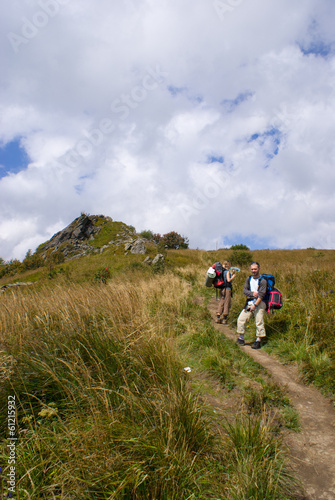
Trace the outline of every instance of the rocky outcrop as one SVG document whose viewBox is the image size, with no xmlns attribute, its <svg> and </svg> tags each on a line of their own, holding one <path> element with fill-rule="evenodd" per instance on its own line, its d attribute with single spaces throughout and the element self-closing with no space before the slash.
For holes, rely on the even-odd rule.
<svg viewBox="0 0 335 500">
<path fill-rule="evenodd" d="M 146 252 L 145 243 L 143 239 L 138 238 L 131 247 L 130 250 L 131 253 L 136 254 L 145 254 Z"/>
<path fill-rule="evenodd" d="M 101 215 L 94 216 L 83 214 L 64 229 L 56 234 L 46 243 L 40 246 L 36 251 L 44 258 L 60 253 L 68 260 L 76 258 L 92 253 L 102 253 L 110 247 L 119 247 L 124 245 L 125 253 L 129 251 L 134 254 L 142 254 L 146 253 L 145 243 L 143 239 L 137 237 L 135 229 L 131 226 L 118 222 L 114 222 L 112 218 Z M 96 244 L 95 239 L 102 229 L 105 229 L 101 234 L 99 239 L 101 246 Z M 105 239 L 112 236 L 112 240 Z"/>
<path fill-rule="evenodd" d="M 65 243 L 76 246 L 80 246 L 80 242 L 87 241 L 96 235 L 100 231 L 100 227 L 94 225 L 94 219 L 87 215 L 83 214 L 75 220 L 63 230 L 55 234 L 46 244 L 38 249 L 43 253 L 47 252 L 50 249 L 57 251 L 61 245 Z M 87 242 L 84 246 L 83 250 L 88 250 L 93 249 Z"/>
<path fill-rule="evenodd" d="M 146 252 L 145 241 L 140 238 L 135 239 L 137 240 L 128 241 L 126 242 L 124 247 L 126 252 L 130 251 L 131 253 L 136 254 L 145 254 Z"/>
</svg>

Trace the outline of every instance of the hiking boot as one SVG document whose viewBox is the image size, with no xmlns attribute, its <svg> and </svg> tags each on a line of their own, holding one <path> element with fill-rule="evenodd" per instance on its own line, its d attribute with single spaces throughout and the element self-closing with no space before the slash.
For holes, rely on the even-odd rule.
<svg viewBox="0 0 335 500">
<path fill-rule="evenodd" d="M 260 349 L 261 347 L 261 342 L 259 341 L 255 341 L 251 346 L 252 349 Z"/>
<path fill-rule="evenodd" d="M 216 318 L 216 323 L 221 323 L 221 320 L 220 315 L 217 315 Z"/>
<path fill-rule="evenodd" d="M 239 337 L 236 342 L 237 344 L 241 345 L 245 345 L 245 343 L 244 339 L 243 339 Z"/>
<path fill-rule="evenodd" d="M 223 324 L 227 324 L 227 320 L 223 318 L 221 322 Z"/>
</svg>

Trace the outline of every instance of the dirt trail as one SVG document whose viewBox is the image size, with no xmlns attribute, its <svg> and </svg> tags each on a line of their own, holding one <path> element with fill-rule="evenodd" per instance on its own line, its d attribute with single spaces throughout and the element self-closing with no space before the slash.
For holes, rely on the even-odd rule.
<svg viewBox="0 0 335 500">
<path fill-rule="evenodd" d="M 293 366 L 284 365 L 261 349 L 254 350 L 248 345 L 240 347 L 246 352 L 257 362 L 269 371 L 278 384 L 287 386 L 287 392 L 294 406 L 299 413 L 302 430 L 300 433 L 289 433 L 286 441 L 290 449 L 293 466 L 298 477 L 304 486 L 306 494 L 306 500 L 335 500 L 335 410 L 333 404 L 316 389 L 305 385 L 301 382 L 298 372 Z M 225 325 L 215 324 L 216 328 L 220 329 L 227 337 L 233 340 L 237 338 L 235 331 Z M 214 321 L 216 314 L 217 302 L 213 299 L 208 306 Z"/>
</svg>

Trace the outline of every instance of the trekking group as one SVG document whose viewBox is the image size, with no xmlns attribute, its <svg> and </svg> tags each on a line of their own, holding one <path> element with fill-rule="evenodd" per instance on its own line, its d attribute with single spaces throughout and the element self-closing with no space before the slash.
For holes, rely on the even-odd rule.
<svg viewBox="0 0 335 500">
<path fill-rule="evenodd" d="M 240 345 L 245 345 L 244 337 L 247 324 L 253 315 L 256 327 L 256 340 L 250 345 L 254 349 L 260 349 L 266 336 L 264 321 L 264 313 L 274 309 L 278 309 L 282 307 L 282 299 L 280 291 L 274 287 L 275 279 L 271 274 L 260 274 L 260 264 L 257 262 L 252 262 L 250 266 L 251 275 L 246 278 L 243 289 L 243 293 L 246 297 L 246 302 L 237 320 L 237 331 L 238 337 L 236 342 Z M 223 263 L 217 262 L 208 270 L 205 285 L 209 287 L 213 285 L 219 292 L 219 303 L 216 316 L 216 322 L 226 324 L 228 315 L 231 307 L 231 302 L 233 290 L 232 283 L 239 269 L 231 267 L 230 261 L 224 261 Z"/>
</svg>

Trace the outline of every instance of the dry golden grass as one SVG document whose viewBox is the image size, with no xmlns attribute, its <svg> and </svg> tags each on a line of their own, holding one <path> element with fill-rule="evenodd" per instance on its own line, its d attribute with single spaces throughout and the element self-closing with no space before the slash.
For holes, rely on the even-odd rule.
<svg viewBox="0 0 335 500">
<path fill-rule="evenodd" d="M 24 499 L 98 499 L 127 498 L 131 499 L 220 498 L 220 492 L 229 484 L 228 467 L 221 440 L 225 437 L 214 432 L 208 412 L 198 395 L 191 391 L 175 341 L 175 336 L 185 331 L 198 347 L 204 344 L 204 349 L 220 347 L 223 339 L 216 338 L 204 310 L 192 303 L 192 294 L 204 291 L 204 278 L 212 257 L 207 253 L 185 250 L 168 253 L 167 264 L 173 271 L 157 275 L 149 274 L 147 269 L 116 275 L 105 285 L 88 282 L 78 284 L 58 280 L 33 288 L 8 290 L 1 296 L 0 331 L 3 391 L 0 395 L 3 405 L 10 390 L 17 395 L 20 436 L 17 449 L 21 459 L 18 466 L 19 484 Z M 267 466 L 279 482 L 281 461 L 274 452 L 267 460 Z M 286 498 L 270 485 L 266 498 Z M 220 350 L 218 356 L 236 357 L 233 347 Z M 236 283 L 236 290 L 240 289 L 247 271 L 243 269 Z M 243 469 L 240 477 L 255 486 L 258 478 L 246 477 Z M 253 437 L 257 443 L 257 423 L 250 423 Z M 293 271 L 288 265 L 287 273 L 278 275 L 284 281 Z M 271 263 L 263 258 L 263 267 L 271 271 Z M 301 265 L 292 263 L 300 273 L 304 274 Z M 269 442 L 264 441 L 264 447 L 270 446 L 272 438 L 269 432 Z M 252 469 L 253 457 L 245 458 Z M 262 469 L 261 456 L 257 456 L 258 464 Z M 293 287 L 288 283 L 286 294 Z M 89 275 L 91 266 L 83 272 Z M 234 300 L 239 301 L 239 290 Z M 273 470 L 270 463 L 273 456 Z"/>
<path fill-rule="evenodd" d="M 66 286 L 56 284 L 54 288 L 48 286 L 38 291 L 15 288 L 2 295 L 2 306 L 0 310 L 0 342 L 6 342 L 11 341 L 20 346 L 27 336 L 36 336 L 40 330 L 53 332 L 61 330 L 70 332 L 84 329 L 87 322 L 87 318 L 102 315 L 105 319 L 117 325 L 132 325 L 131 328 L 148 320 L 150 316 L 148 312 L 159 306 L 159 313 L 163 318 L 167 308 L 174 308 L 179 311 L 189 292 L 189 286 L 173 274 L 166 274 L 158 278 L 137 280 L 135 285 L 120 278 L 110 281 L 107 285 L 73 284 Z M 144 303 L 148 307 L 142 307 Z"/>
</svg>

